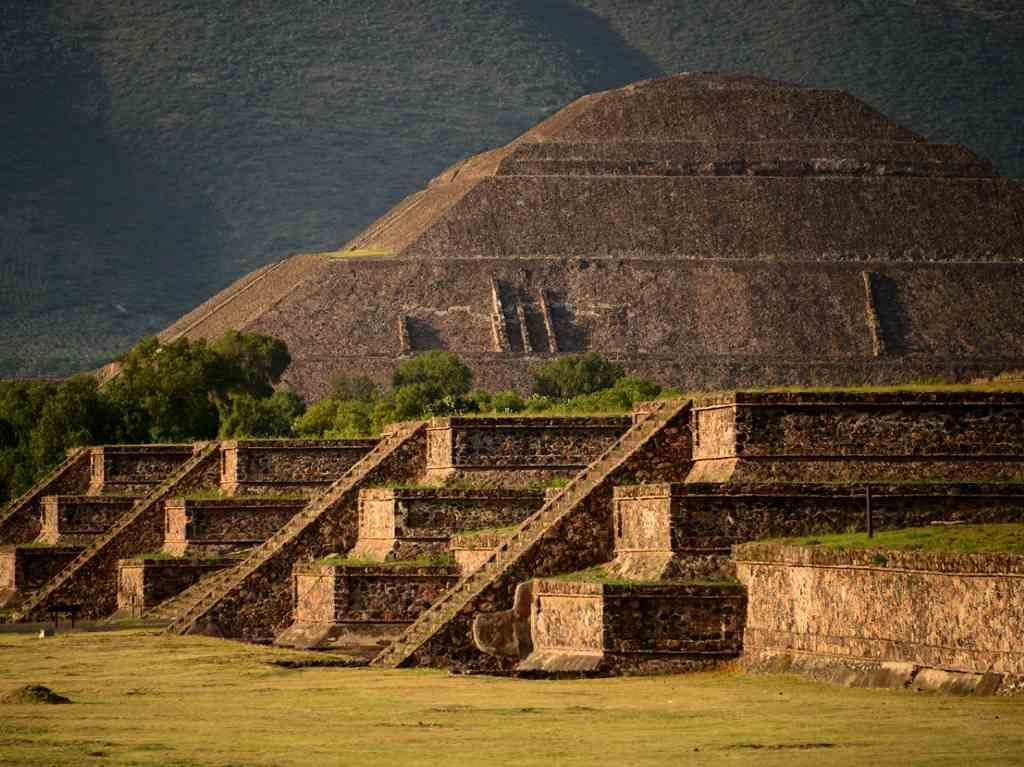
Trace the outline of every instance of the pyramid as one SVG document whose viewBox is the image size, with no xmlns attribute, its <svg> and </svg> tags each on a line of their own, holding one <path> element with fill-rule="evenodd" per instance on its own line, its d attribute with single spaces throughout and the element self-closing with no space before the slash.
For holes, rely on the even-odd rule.
<svg viewBox="0 0 1024 767">
<path fill-rule="evenodd" d="M 810 385 L 900 382 L 941 375 L 961 378 L 1024 366 L 1024 188 L 963 147 L 932 143 L 845 93 L 736 74 L 687 73 L 581 97 L 507 145 L 457 163 L 404 200 L 337 252 L 294 255 L 244 277 L 164 331 L 161 339 L 217 337 L 230 327 L 285 339 L 294 358 L 288 382 L 308 399 L 322 396 L 335 375 L 367 375 L 386 382 L 400 358 L 427 349 L 451 349 L 473 366 L 479 384 L 492 388 L 527 388 L 532 367 L 557 355 L 594 351 L 623 362 L 630 371 L 691 390 L 773 384 Z"/>
</svg>

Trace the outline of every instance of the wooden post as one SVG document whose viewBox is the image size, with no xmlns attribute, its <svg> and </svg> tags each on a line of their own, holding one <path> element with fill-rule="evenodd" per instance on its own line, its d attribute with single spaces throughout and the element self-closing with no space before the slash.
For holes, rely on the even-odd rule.
<svg viewBox="0 0 1024 767">
<path fill-rule="evenodd" d="M 873 538 L 874 534 L 873 516 L 871 498 L 871 489 L 868 484 L 865 488 L 866 518 L 866 522 L 867 534 L 869 538 Z"/>
</svg>

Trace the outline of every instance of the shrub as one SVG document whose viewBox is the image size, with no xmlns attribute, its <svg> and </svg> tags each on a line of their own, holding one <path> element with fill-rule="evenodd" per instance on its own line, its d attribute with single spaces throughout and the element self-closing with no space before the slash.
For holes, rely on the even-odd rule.
<svg viewBox="0 0 1024 767">
<path fill-rule="evenodd" d="M 624 369 L 620 364 L 611 362 L 598 354 L 593 352 L 582 355 L 562 357 L 538 368 L 534 371 L 534 393 L 557 399 L 567 399 L 596 392 L 611 387 L 624 376 Z"/>
<path fill-rule="evenodd" d="M 246 392 L 233 393 L 229 395 L 229 406 L 222 408 L 219 433 L 222 438 L 253 437 L 289 437 L 293 433 L 292 424 L 303 412 L 305 408 L 303 401 L 295 393 L 280 391 L 267 398 L 258 398 Z"/>
</svg>

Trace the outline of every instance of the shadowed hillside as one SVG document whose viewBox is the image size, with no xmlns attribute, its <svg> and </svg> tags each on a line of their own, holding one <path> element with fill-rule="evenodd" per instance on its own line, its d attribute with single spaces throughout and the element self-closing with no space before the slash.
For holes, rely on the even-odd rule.
<svg viewBox="0 0 1024 767">
<path fill-rule="evenodd" d="M 502 144 L 578 95 L 675 70 L 746 69 L 771 77 L 846 89 L 931 138 L 967 143 L 1008 175 L 1024 175 L 1024 155 L 1016 129 L 1024 115 L 1024 14 L 1011 2 L 809 2 L 778 3 L 773 14 L 744 2 L 478 0 L 393 2 L 305 0 L 290 3 L 181 0 L 85 0 L 73 3 L 0 1 L 0 89 L 4 103 L 0 163 L 0 375 L 58 374 L 99 364 L 169 322 L 238 276 L 290 252 L 334 248 L 451 162 L 484 148 Z"/>
</svg>

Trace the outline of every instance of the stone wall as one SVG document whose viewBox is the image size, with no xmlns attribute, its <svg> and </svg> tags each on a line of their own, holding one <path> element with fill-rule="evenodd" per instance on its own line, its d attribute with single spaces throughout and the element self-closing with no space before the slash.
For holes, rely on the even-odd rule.
<svg viewBox="0 0 1024 767">
<path fill-rule="evenodd" d="M 494 549 L 501 545 L 507 536 L 494 533 L 475 533 L 473 534 L 461 534 L 452 536 L 449 542 L 449 549 L 461 574 L 465 576 L 477 570 L 488 558 Z"/>
<path fill-rule="evenodd" d="M 612 509 L 613 488 L 617 485 L 658 481 L 681 481 L 690 469 L 691 450 L 689 420 L 689 408 L 685 407 L 676 414 L 641 447 L 630 455 L 616 468 L 601 478 L 597 487 L 576 509 L 545 530 L 541 538 L 524 553 L 509 563 L 478 596 L 460 609 L 459 613 L 412 654 L 406 665 L 427 665 L 439 667 L 463 667 L 496 670 L 509 667 L 507 663 L 481 653 L 472 642 L 472 626 L 477 614 L 507 610 L 512 606 L 517 585 L 531 579 L 580 570 L 607 562 L 613 557 L 614 543 Z"/>
<path fill-rule="evenodd" d="M 724 545 L 766 538 L 836 533 L 866 529 L 865 484 L 731 482 L 727 483 L 665 483 L 642 486 L 622 486 L 615 489 L 616 551 L 680 551 L 712 541 Z M 870 484 L 873 525 L 880 530 L 926 525 L 935 521 L 960 521 L 968 523 L 1024 522 L 1024 483 L 935 483 L 901 484 L 877 482 Z"/>
<path fill-rule="evenodd" d="M 739 656 L 746 606 L 742 589 L 737 585 L 718 586 L 678 583 L 647 585 L 618 585 L 551 580 L 536 580 L 531 589 L 530 629 L 534 651 L 515 669 L 521 672 L 654 672 L 697 668 Z"/>
<path fill-rule="evenodd" d="M 150 445 L 109 445 L 90 448 L 91 470 L 91 479 L 88 495 L 115 495 L 144 496 L 193 456 L 193 445 L 154 444 Z"/>
<path fill-rule="evenodd" d="M 331 499 L 328 507 L 298 533 L 276 548 L 271 556 L 262 561 L 206 613 L 198 629 L 237 638 L 266 641 L 273 638 L 290 625 L 292 610 L 292 568 L 298 561 L 318 559 L 333 553 L 346 552 L 355 544 L 358 528 L 358 491 L 365 487 L 393 482 L 406 482 L 422 477 L 425 463 L 425 431 L 421 428 L 404 438 L 378 464 L 357 480 L 350 489 Z"/>
<path fill-rule="evenodd" d="M 0 512 L 0 544 L 27 544 L 37 539 L 41 529 L 42 498 L 48 495 L 82 493 L 88 490 L 91 477 L 91 458 L 87 449 L 80 448 L 70 451 L 67 460 Z"/>
<path fill-rule="evenodd" d="M 221 489 L 229 495 L 286 494 L 293 495 L 312 495 L 324 490 L 371 450 L 376 444 L 376 440 L 235 440 L 222 443 L 221 466 Z"/>
<path fill-rule="evenodd" d="M 824 548 L 747 544 L 735 550 L 739 578 L 748 590 L 748 612 L 743 647 L 753 663 L 773 655 L 815 659 L 851 668 L 890 663 L 905 664 L 908 685 L 921 667 L 955 672 L 1022 675 L 1024 667 L 1024 557 L 994 554 L 946 554 L 876 550 L 839 552 Z"/>
<path fill-rule="evenodd" d="M 176 556 L 221 556 L 236 550 L 253 546 L 267 539 L 307 505 L 305 500 L 284 500 L 265 498 L 238 498 L 218 500 L 195 500 L 176 498 L 165 503 L 166 532 L 163 550 Z"/>
<path fill-rule="evenodd" d="M 87 545 L 97 536 L 105 532 L 126 512 L 131 509 L 137 499 L 133 497 L 110 497 L 53 495 L 42 498 L 42 528 L 39 540 L 50 545 Z"/>
<path fill-rule="evenodd" d="M 387 559 L 407 559 L 443 553 L 447 549 L 450 537 L 457 532 L 516 525 L 543 506 L 544 495 L 542 491 L 506 489 L 484 490 L 438 489 L 366 489 L 359 493 L 359 537 L 350 555 L 355 558 L 365 558 L 380 561 Z"/>
<path fill-rule="evenodd" d="M 114 528 L 102 536 L 89 547 L 87 559 L 79 560 L 34 600 L 25 606 L 25 611 L 17 616 L 20 621 L 46 614 L 49 603 L 79 604 L 83 609 L 82 618 L 105 618 L 117 610 L 118 568 L 120 560 L 159 550 L 164 543 L 165 525 L 164 504 L 166 500 L 197 491 L 215 489 L 219 479 L 218 448 L 215 444 L 197 444 L 197 454 L 139 502 L 117 522 Z"/>
<path fill-rule="evenodd" d="M 26 597 L 40 588 L 66 566 L 82 551 L 82 547 L 45 547 L 8 545 L 0 547 L 0 607 L 15 607 Z"/>
<path fill-rule="evenodd" d="M 609 447 L 631 425 L 628 417 L 580 418 L 497 418 L 493 419 L 457 418 L 434 419 L 428 426 L 427 480 L 447 480 L 465 478 L 513 487 L 555 477 L 571 476 L 587 466 Z"/>
<path fill-rule="evenodd" d="M 233 564 L 232 560 L 214 559 L 141 559 L 124 559 L 118 564 L 117 577 L 117 610 L 131 616 L 138 617 L 145 611 L 182 592 L 206 576 Z"/>
<path fill-rule="evenodd" d="M 694 467 L 687 482 L 758 481 L 916 481 L 927 480 L 996 481 L 1024 479 L 1024 394 L 967 392 L 821 393 L 740 392 L 699 400 L 694 407 Z"/>
<path fill-rule="evenodd" d="M 310 623 L 333 623 L 410 624 L 426 607 L 458 581 L 458 571 L 455 567 L 437 566 L 412 567 L 307 565 L 297 567 L 294 574 L 295 609 L 293 615 L 295 621 Z"/>
</svg>

